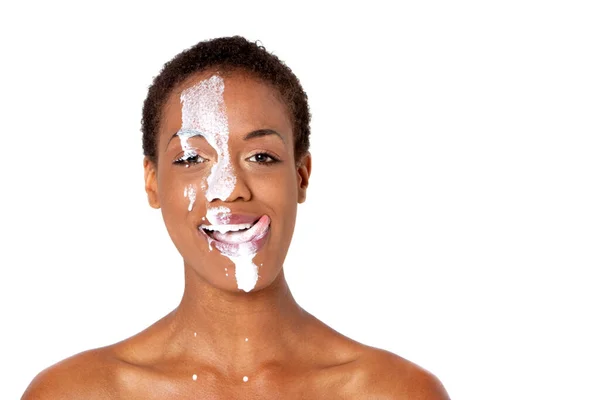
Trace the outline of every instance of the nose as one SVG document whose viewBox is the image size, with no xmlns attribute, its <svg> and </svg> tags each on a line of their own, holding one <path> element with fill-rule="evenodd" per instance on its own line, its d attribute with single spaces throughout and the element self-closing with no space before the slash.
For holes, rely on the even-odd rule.
<svg viewBox="0 0 600 400">
<path fill-rule="evenodd" d="M 217 199 L 225 202 L 248 201 L 251 199 L 252 195 L 251 191 L 246 181 L 245 175 L 239 168 L 235 168 L 234 163 L 228 163 L 225 165 L 221 164 L 216 166 L 215 170 L 208 179 L 208 189 L 206 193 L 207 199 L 211 202 Z"/>
<path fill-rule="evenodd" d="M 228 202 L 243 201 L 249 201 L 252 196 L 251 191 L 246 181 L 245 175 L 241 173 L 235 173 L 235 181 L 233 185 L 233 189 L 230 195 L 224 201 Z"/>
</svg>

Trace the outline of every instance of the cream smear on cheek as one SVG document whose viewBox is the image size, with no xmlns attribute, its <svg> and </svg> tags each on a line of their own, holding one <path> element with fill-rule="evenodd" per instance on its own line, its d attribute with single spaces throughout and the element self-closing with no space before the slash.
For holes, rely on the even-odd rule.
<svg viewBox="0 0 600 400">
<path fill-rule="evenodd" d="M 178 134 L 185 157 L 195 156 L 188 143 L 190 137 L 201 135 L 215 150 L 217 154 L 217 161 L 213 164 L 205 186 L 203 181 L 201 186 L 209 203 L 216 199 L 226 201 L 235 188 L 236 180 L 230 157 L 228 146 L 229 133 L 228 122 L 223 95 L 224 91 L 224 81 L 219 75 L 214 75 L 207 79 L 202 81 L 191 87 L 184 90 L 180 97 L 182 105 L 182 126 Z M 229 258 L 236 266 L 235 274 L 238 288 L 247 292 L 251 291 L 255 286 L 258 279 L 258 267 L 252 262 L 257 249 L 249 243 L 242 243 L 234 248 L 217 246 L 221 253 Z M 218 221 L 226 218 L 231 211 L 225 207 L 207 208 L 206 218 L 212 225 L 223 225 L 227 223 Z M 212 250 L 212 240 L 209 239 L 209 249 Z M 194 203 L 190 202 L 189 211 Z M 189 188 L 186 194 L 190 197 Z"/>
<path fill-rule="evenodd" d="M 185 197 L 189 198 L 189 202 L 188 211 L 192 211 L 194 203 L 196 199 L 196 191 L 195 187 L 191 184 L 184 189 L 184 197 Z"/>
</svg>

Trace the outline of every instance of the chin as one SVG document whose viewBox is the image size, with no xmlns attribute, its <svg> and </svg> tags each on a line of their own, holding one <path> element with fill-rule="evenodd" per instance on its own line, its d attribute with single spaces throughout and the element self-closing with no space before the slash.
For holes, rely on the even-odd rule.
<svg viewBox="0 0 600 400">
<path fill-rule="evenodd" d="M 261 262 L 257 263 L 258 269 L 257 273 L 258 277 L 256 280 L 245 278 L 239 274 L 240 270 L 231 262 L 228 259 L 226 263 L 220 263 L 216 268 L 214 263 L 208 272 L 206 269 L 206 265 L 196 268 L 196 272 L 211 286 L 217 289 L 234 294 L 249 294 L 258 292 L 268 288 L 277 282 L 282 274 L 282 268 L 267 267 L 265 262 Z"/>
</svg>

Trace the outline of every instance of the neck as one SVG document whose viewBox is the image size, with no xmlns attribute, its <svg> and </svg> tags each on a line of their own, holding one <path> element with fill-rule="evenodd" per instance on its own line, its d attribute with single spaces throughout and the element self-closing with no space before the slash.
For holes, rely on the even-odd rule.
<svg viewBox="0 0 600 400">
<path fill-rule="evenodd" d="M 172 339 L 179 349 L 198 361 L 210 359 L 212 364 L 219 364 L 229 370 L 236 369 L 245 370 L 271 364 L 280 360 L 287 359 L 300 349 L 298 338 L 300 328 L 308 316 L 295 301 L 281 272 L 272 284 L 259 291 L 246 293 L 242 292 L 234 293 L 216 288 L 200 278 L 191 268 L 185 267 L 185 290 L 180 304 L 172 316 Z"/>
</svg>

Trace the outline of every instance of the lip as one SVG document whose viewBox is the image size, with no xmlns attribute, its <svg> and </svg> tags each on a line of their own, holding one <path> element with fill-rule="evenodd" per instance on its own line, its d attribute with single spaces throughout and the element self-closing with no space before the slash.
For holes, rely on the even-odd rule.
<svg viewBox="0 0 600 400">
<path fill-rule="evenodd" d="M 251 215 L 239 214 L 230 214 L 228 220 L 229 220 L 228 224 L 245 224 L 249 223 L 252 224 L 258 221 L 262 216 Z"/>
<path fill-rule="evenodd" d="M 261 216 L 242 214 L 230 214 L 228 220 L 228 224 L 267 224 L 266 228 L 247 241 L 236 243 L 226 243 L 210 236 L 199 226 L 197 229 L 201 236 L 207 240 L 211 250 L 213 245 L 223 254 L 231 257 L 235 257 L 247 255 L 255 255 L 264 246 L 269 236 L 271 228 L 270 223 L 270 218 L 266 215 Z"/>
<path fill-rule="evenodd" d="M 263 215 L 239 214 L 235 214 L 225 213 L 219 212 L 203 221 L 198 225 L 199 227 L 205 225 L 227 225 L 250 224 L 255 224 Z"/>
</svg>

